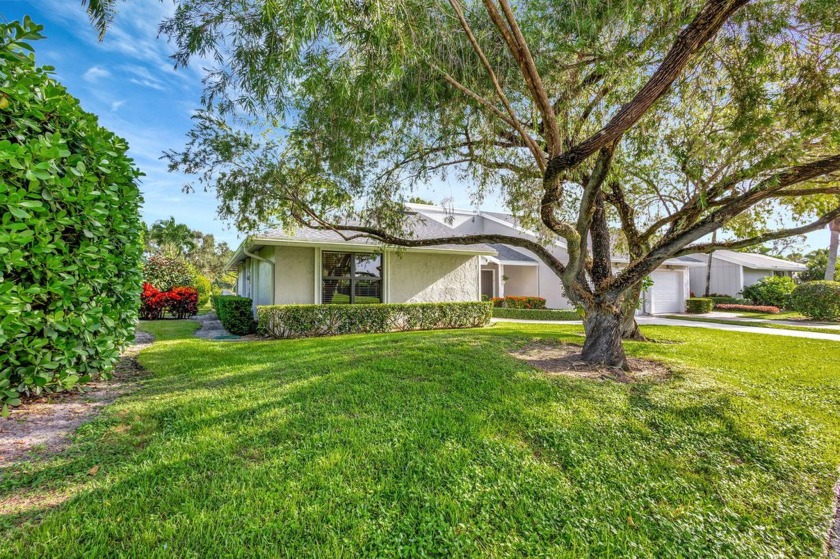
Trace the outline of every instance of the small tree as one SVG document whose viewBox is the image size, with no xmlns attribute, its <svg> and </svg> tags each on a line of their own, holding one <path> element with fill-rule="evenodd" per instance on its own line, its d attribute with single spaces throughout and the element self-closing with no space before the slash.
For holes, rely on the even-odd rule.
<svg viewBox="0 0 840 559">
<path fill-rule="evenodd" d="M 194 286 L 195 279 L 198 274 L 193 266 L 182 257 L 169 257 L 160 255 L 150 257 L 143 267 L 143 280 L 155 288 L 162 291 L 168 291 L 175 287 L 182 286 Z"/>
</svg>

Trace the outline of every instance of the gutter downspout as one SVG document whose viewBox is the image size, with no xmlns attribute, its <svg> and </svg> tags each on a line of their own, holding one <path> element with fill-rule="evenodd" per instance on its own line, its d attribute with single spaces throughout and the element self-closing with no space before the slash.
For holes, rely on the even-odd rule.
<svg viewBox="0 0 840 559">
<path fill-rule="evenodd" d="M 248 257 L 260 261 L 265 262 L 271 265 L 271 304 L 273 305 L 275 301 L 275 262 L 259 256 L 250 252 L 243 247 L 243 254 Z"/>
</svg>

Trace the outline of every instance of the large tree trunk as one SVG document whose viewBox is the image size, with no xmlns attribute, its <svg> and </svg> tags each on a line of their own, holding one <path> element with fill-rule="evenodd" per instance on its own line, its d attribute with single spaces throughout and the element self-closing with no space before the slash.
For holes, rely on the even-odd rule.
<svg viewBox="0 0 840 559">
<path fill-rule="evenodd" d="M 707 262 L 705 284 L 704 297 L 709 297 L 710 295 L 711 277 L 713 260 L 713 256 L 714 252 L 710 252 L 707 256 Z M 717 231 L 712 232 L 712 238 L 711 242 L 715 243 L 717 239 Z"/>
<path fill-rule="evenodd" d="M 840 219 L 836 219 L 829 225 L 830 231 L 830 243 L 828 253 L 828 257 L 826 270 L 824 278 L 827 281 L 833 281 L 836 273 L 836 265 L 838 253 L 838 244 L 840 244 Z"/>
<path fill-rule="evenodd" d="M 584 319 L 584 325 L 586 338 L 582 353 L 583 360 L 589 363 L 621 368 L 623 370 L 630 370 L 628 365 L 622 342 L 622 327 L 623 315 L 620 308 L 612 308 L 605 306 L 598 306 L 586 309 L 586 315 Z"/>
<path fill-rule="evenodd" d="M 646 337 L 641 333 L 635 318 L 641 296 L 641 285 L 633 287 L 628 291 L 622 304 L 621 339 L 640 341 L 647 341 Z"/>
</svg>

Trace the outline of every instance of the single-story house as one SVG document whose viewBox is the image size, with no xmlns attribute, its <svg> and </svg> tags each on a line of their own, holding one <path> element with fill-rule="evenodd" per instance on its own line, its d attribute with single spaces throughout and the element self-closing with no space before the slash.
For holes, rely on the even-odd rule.
<svg viewBox="0 0 840 559">
<path fill-rule="evenodd" d="M 742 294 L 743 289 L 758 282 L 763 278 L 769 276 L 792 276 L 797 273 L 806 270 L 806 265 L 782 259 L 759 254 L 737 252 L 729 250 L 718 250 L 713 252 L 711 262 L 710 293 L 736 297 Z M 698 267 L 692 267 L 690 273 L 690 286 L 693 293 L 698 296 L 702 296 L 706 291 L 707 269 L 709 256 L 704 254 L 694 254 L 678 258 L 682 261 L 702 264 Z"/>
<path fill-rule="evenodd" d="M 270 230 L 250 238 L 238 248 L 227 267 L 238 271 L 237 294 L 252 298 L 255 305 L 332 303 L 476 301 L 484 297 L 535 296 L 544 297 L 549 308 L 572 309 L 554 272 L 528 249 L 501 244 L 447 245 L 418 248 L 395 248 L 364 238 L 345 240 L 335 232 L 300 228 L 292 234 L 279 230 Z M 503 213 L 468 210 L 454 210 L 420 204 L 408 204 L 406 215 L 415 238 L 435 238 L 486 233 L 493 233 L 537 239 L 537 235 L 518 225 L 514 217 Z M 689 293 L 689 270 L 699 263 L 673 259 L 667 261 L 652 274 L 653 286 L 644 296 L 643 312 L 654 313 L 682 312 Z M 562 261 L 569 259 L 562 239 L 547 248 Z M 628 261 L 617 256 L 613 261 L 618 268 Z"/>
</svg>

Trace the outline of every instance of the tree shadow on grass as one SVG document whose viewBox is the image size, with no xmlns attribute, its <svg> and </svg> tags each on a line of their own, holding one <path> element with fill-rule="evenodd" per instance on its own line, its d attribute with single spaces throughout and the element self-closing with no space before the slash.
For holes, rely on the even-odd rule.
<svg viewBox="0 0 840 559">
<path fill-rule="evenodd" d="M 686 384 L 683 379 L 662 385 L 546 379 L 505 354 L 507 347 L 535 337 L 526 333 L 504 338 L 489 330 L 458 333 L 418 333 L 248 344 L 225 344 L 199 341 L 154 347 L 142 359 L 155 373 L 140 392 L 120 401 L 111 412 L 85 429 L 70 451 L 19 472 L 1 472 L 0 499 L 26 486 L 75 494 L 51 513 L 44 507 L 1 519 L 5 527 L 31 519 L 44 519 L 8 535 L 20 552 L 31 551 L 36 541 L 49 542 L 47 551 L 74 544 L 78 554 L 102 549 L 138 555 L 166 544 L 171 555 L 215 555 L 237 548 L 260 554 L 350 553 L 388 555 L 402 548 L 449 553 L 505 548 L 521 554 L 553 548 L 607 553 L 610 533 L 644 548 L 677 550 L 682 543 L 707 552 L 738 551 L 736 536 L 715 517 L 688 529 L 662 511 L 682 509 L 681 515 L 720 514 L 733 502 L 715 494 L 751 476 L 771 481 L 782 475 L 772 446 L 748 434 L 734 402 L 723 386 Z M 742 474 L 717 470 L 727 460 Z M 780 533 L 773 525 L 764 537 L 777 542 Z M 101 466 L 97 477 L 86 476 L 94 465 Z M 72 534 L 62 527 L 76 521 Z M 749 505 L 749 493 L 737 497 Z"/>
</svg>

